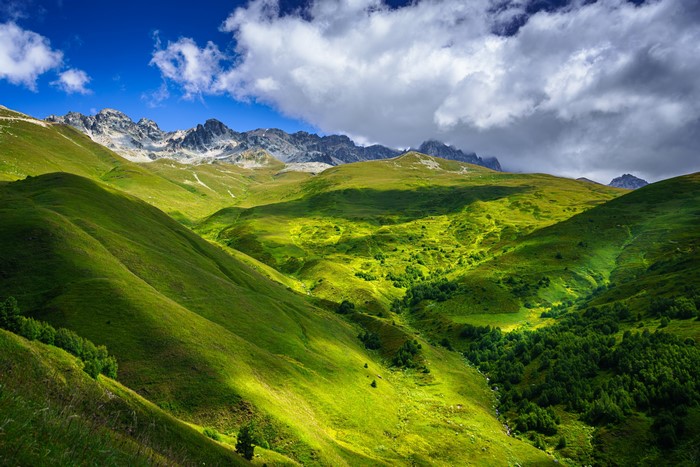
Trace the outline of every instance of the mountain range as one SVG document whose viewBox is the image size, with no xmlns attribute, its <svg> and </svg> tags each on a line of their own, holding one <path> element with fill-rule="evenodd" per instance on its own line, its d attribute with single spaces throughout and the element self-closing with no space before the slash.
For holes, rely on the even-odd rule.
<svg viewBox="0 0 700 467">
<path fill-rule="evenodd" d="M 95 141 L 113 150 L 131 161 L 142 162 L 163 158 L 168 158 L 188 163 L 197 163 L 218 161 L 227 162 L 246 167 L 258 167 L 274 162 L 250 155 L 263 150 L 279 161 L 302 168 L 299 164 L 316 163 L 305 168 L 317 172 L 320 163 L 326 168 L 347 163 L 392 158 L 405 152 L 379 145 L 359 146 L 346 135 L 332 135 L 322 136 L 302 131 L 290 134 L 280 129 L 259 129 L 243 132 L 234 131 L 218 120 L 211 119 L 190 129 L 167 132 L 160 129 L 156 122 L 143 118 L 136 122 L 120 111 L 112 109 L 103 109 L 93 116 L 88 116 L 75 112 L 70 112 L 64 116 L 49 116 L 46 120 L 53 123 L 67 124 L 85 133 Z M 501 167 L 497 158 L 483 158 L 437 141 L 431 140 L 423 143 L 418 150 L 429 155 L 479 165 L 500 171 Z"/>
</svg>

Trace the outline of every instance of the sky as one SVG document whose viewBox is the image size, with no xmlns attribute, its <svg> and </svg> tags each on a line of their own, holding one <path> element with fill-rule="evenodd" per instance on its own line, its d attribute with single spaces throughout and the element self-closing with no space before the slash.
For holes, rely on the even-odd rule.
<svg viewBox="0 0 700 467">
<path fill-rule="evenodd" d="M 302 130 L 324 134 L 343 133 L 361 144 L 380 144 L 397 148 L 418 147 L 423 140 L 436 139 L 483 156 L 497 156 L 505 170 L 585 177 L 606 183 L 621 173 L 631 173 L 651 181 L 700 170 L 700 0 L 362 0 L 142 1 L 0 0 L 0 104 L 37 117 L 76 111 L 90 115 L 105 107 L 120 109 L 133 119 L 151 118 L 166 130 L 187 129 L 214 117 L 236 130 L 277 127 L 290 132 Z"/>
</svg>

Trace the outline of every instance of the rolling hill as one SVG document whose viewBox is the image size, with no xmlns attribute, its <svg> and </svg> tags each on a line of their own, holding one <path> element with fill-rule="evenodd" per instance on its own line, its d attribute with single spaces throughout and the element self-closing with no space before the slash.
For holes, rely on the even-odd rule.
<svg viewBox="0 0 700 467">
<path fill-rule="evenodd" d="M 28 178 L 1 186 L 0 257 L 2 261 L 1 295 L 13 295 L 32 316 L 71 329 L 98 344 L 105 344 L 120 362 L 120 382 L 180 419 L 234 434 L 241 424 L 254 419 L 264 432 L 269 447 L 297 461 L 307 463 L 362 464 L 391 463 L 412 459 L 451 464 L 472 460 L 497 463 L 546 462 L 547 456 L 524 443 L 508 436 L 492 410 L 493 396 L 476 371 L 465 365 L 459 355 L 425 346 L 430 375 L 389 371 L 379 354 L 365 350 L 357 336 L 358 329 L 333 313 L 312 306 L 307 299 L 270 280 L 204 240 L 150 205 L 83 177 L 62 173 Z M 370 386 L 372 379 L 380 380 L 376 388 Z"/>
<path fill-rule="evenodd" d="M 315 174 L 284 170 L 281 165 L 252 168 L 266 153 L 250 153 L 251 169 L 225 164 L 186 165 L 167 160 L 139 164 L 127 161 L 67 126 L 50 124 L 0 108 L 0 299 L 13 295 L 28 314 L 107 346 L 119 361 L 119 383 L 100 376 L 95 382 L 76 370 L 81 365 L 63 352 L 0 331 L 4 365 L 24 377 L 1 383 L 0 401 L 20 416 L 27 413 L 38 434 L 57 426 L 56 452 L 74 452 L 75 444 L 60 438 L 79 439 L 94 418 L 101 428 L 99 439 L 81 455 L 116 463 L 136 450 L 138 462 L 189 463 L 192 453 L 207 446 L 210 463 L 239 462 L 232 450 L 238 428 L 253 421 L 259 440 L 254 463 L 338 465 L 425 464 L 448 465 L 538 465 L 547 463 L 616 465 L 651 464 L 695 465 L 700 415 L 699 339 L 700 275 L 700 176 L 693 174 L 648 185 L 635 192 L 542 174 L 512 174 L 411 152 L 392 159 L 346 164 Z M 119 396 L 111 408 L 131 406 L 166 431 L 131 433 L 121 418 L 90 417 L 109 392 Z M 37 439 L 14 430 L 2 452 L 14 452 L 13 461 L 41 459 L 46 453 L 33 447 L 20 456 Z M 79 389 L 82 421 L 74 427 L 65 416 L 66 380 Z M 58 397 L 40 395 L 35 381 L 48 373 Z M 206 427 L 219 433 L 219 445 L 197 434 Z M 45 418 L 34 416 L 41 405 L 51 407 Z"/>
<path fill-rule="evenodd" d="M 251 188 L 251 196 L 234 207 L 224 208 L 194 227 L 197 231 L 218 242 L 244 252 L 269 265 L 301 280 L 316 296 L 337 301 L 349 299 L 376 313 L 388 309 L 392 301 L 402 296 L 407 285 L 424 279 L 453 278 L 502 251 L 504 246 L 539 228 L 554 224 L 622 194 L 621 190 L 544 175 L 522 175 L 497 172 L 477 166 L 435 158 L 417 153 L 409 153 L 394 159 L 346 165 L 327 170 L 315 177 L 301 182 L 285 192 L 267 184 Z"/>
<path fill-rule="evenodd" d="M 4 464 L 29 465 L 93 464 L 108 465 L 159 465 L 190 464 L 196 459 L 211 465 L 247 465 L 245 461 L 230 450 L 206 437 L 196 429 L 172 417 L 119 383 L 101 376 L 96 382 L 80 369 L 77 359 L 58 349 L 27 340 L 0 329 L 0 434 L 0 462 Z"/>
</svg>

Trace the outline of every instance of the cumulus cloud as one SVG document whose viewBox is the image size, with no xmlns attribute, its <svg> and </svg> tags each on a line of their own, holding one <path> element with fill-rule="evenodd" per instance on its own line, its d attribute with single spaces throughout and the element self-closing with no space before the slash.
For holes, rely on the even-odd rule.
<svg viewBox="0 0 700 467">
<path fill-rule="evenodd" d="M 183 87 L 185 99 L 189 99 L 214 92 L 215 77 L 221 72 L 220 63 L 225 57 L 214 43 L 208 42 L 204 48 L 199 48 L 193 40 L 188 38 L 181 38 L 177 41 L 168 43 L 167 47 L 161 49 L 159 43 L 150 63 L 159 69 L 163 77 Z"/>
<path fill-rule="evenodd" d="M 60 73 L 58 79 L 51 84 L 69 94 L 77 93 L 80 94 L 90 94 L 91 92 L 86 86 L 91 80 L 87 73 L 81 70 L 75 69 L 69 69 Z"/>
<path fill-rule="evenodd" d="M 276 0 L 253 0 L 247 7 L 236 9 L 224 22 L 221 30 L 232 33 L 236 43 L 236 59 L 229 62 L 211 42 L 202 48 L 185 38 L 156 53 L 153 60 L 165 77 L 182 86 L 187 97 L 197 93 L 227 93 L 238 99 L 253 99 L 272 105 L 285 114 L 305 120 L 326 132 L 343 132 L 363 142 L 376 142 L 397 147 L 416 146 L 424 139 L 437 138 L 467 150 L 498 157 L 507 169 L 552 172 L 570 176 L 586 176 L 604 181 L 624 171 L 654 179 L 700 169 L 697 151 L 700 141 L 700 9 L 696 0 L 648 0 L 638 5 L 625 0 L 573 1 L 557 10 L 529 13 L 527 0 L 422 0 L 392 10 L 378 0 L 317 0 L 295 14 L 281 14 Z"/>
<path fill-rule="evenodd" d="M 13 84 L 25 86 L 33 91 L 37 90 L 37 80 L 39 76 L 51 70 L 59 70 L 63 65 L 63 52 L 52 48 L 48 39 L 35 32 L 23 29 L 12 21 L 0 25 L 0 79 L 5 79 Z M 58 79 L 51 84 L 69 94 L 75 93 L 86 94 L 90 93 L 86 86 L 92 79 L 82 70 L 72 68 L 58 73 Z"/>
<path fill-rule="evenodd" d="M 22 29 L 13 22 L 0 24 L 0 79 L 5 79 L 14 84 L 20 84 L 36 91 L 36 81 L 38 76 L 61 65 L 63 58 L 62 51 L 52 50 L 48 39 L 34 32 Z"/>
</svg>

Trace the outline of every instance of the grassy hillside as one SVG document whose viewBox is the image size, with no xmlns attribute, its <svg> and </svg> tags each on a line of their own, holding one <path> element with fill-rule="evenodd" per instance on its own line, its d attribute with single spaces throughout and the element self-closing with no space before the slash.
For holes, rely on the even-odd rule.
<svg viewBox="0 0 700 467">
<path fill-rule="evenodd" d="M 504 246 L 539 228 L 553 224 L 619 195 L 622 191 L 602 186 L 544 175 L 521 175 L 495 172 L 481 167 L 410 153 L 394 159 L 353 164 L 336 167 L 286 189 L 276 184 L 265 185 L 238 206 L 220 210 L 195 228 L 203 235 L 242 251 L 271 266 L 303 281 L 314 295 L 338 301 L 348 299 L 376 313 L 387 309 L 393 300 L 402 296 L 406 287 L 427 278 L 455 277 L 502 252 Z"/>
<path fill-rule="evenodd" d="M 4 465 L 57 465 L 80 464 L 119 465 L 171 465 L 175 464 L 242 465 L 248 464 L 230 449 L 208 438 L 195 429 L 177 420 L 117 382 L 101 376 L 96 382 L 83 372 L 77 359 L 58 349 L 24 339 L 0 329 L 0 462 Z"/>
<path fill-rule="evenodd" d="M 101 181 L 140 198 L 185 222 L 205 216 L 223 207 L 237 203 L 239 198 L 247 197 L 248 186 L 260 180 L 269 180 L 280 167 L 253 170 L 243 169 L 230 164 L 219 165 L 215 164 L 189 165 L 167 160 L 144 164 L 132 163 L 106 148 L 94 142 L 87 136 L 68 126 L 50 124 L 7 109 L 0 109 L 0 180 L 17 180 L 29 175 L 33 176 L 55 172 L 66 172 Z"/>
<path fill-rule="evenodd" d="M 651 301 L 661 297 L 673 298 L 687 294 L 686 288 L 696 287 L 700 282 L 700 175 L 693 174 L 656 183 L 627 194 L 554 225 L 538 230 L 507 247 L 507 253 L 491 259 L 465 273 L 460 279 L 463 289 L 451 299 L 430 307 L 431 315 L 448 316 L 454 323 L 497 324 L 500 319 L 507 328 L 527 321 L 536 326 L 541 313 L 548 313 L 596 293 L 591 304 L 603 304 L 620 300 L 629 303 L 634 312 L 646 315 Z M 700 337 L 691 330 L 685 330 L 685 336 Z"/>
<path fill-rule="evenodd" d="M 266 278 L 219 248 L 209 244 L 161 212 L 136 199 L 86 179 L 68 174 L 48 174 L 0 186 L 0 229 L 0 295 L 14 295 L 33 316 L 73 330 L 98 344 L 105 344 L 120 362 L 120 381 L 160 407 L 185 420 L 232 434 L 246 421 L 256 420 L 270 448 L 303 463 L 358 464 L 429 462 L 455 465 L 467 463 L 532 464 L 547 462 L 547 456 L 527 444 L 509 437 L 493 412 L 493 396 L 478 373 L 466 365 L 459 355 L 424 345 L 424 358 L 430 373 L 390 371 L 380 353 L 366 351 L 356 336 L 360 330 L 336 315 L 311 306 L 307 299 Z"/>
<path fill-rule="evenodd" d="M 140 396 L 103 377 L 96 382 L 77 375 L 79 388 L 106 388 L 126 401 L 139 400 L 149 417 L 179 417 L 196 430 L 215 429 L 223 443 L 233 444 L 239 427 L 253 421 L 262 446 L 255 463 L 353 464 L 540 465 L 557 458 L 561 463 L 613 465 L 650 464 L 696 465 L 700 394 L 700 320 L 700 174 L 659 182 L 633 192 L 540 174 L 508 174 L 411 152 L 394 159 L 337 166 L 318 175 L 278 172 L 281 166 L 250 170 L 224 164 L 191 166 L 165 160 L 133 165 L 70 128 L 45 124 L 0 108 L 0 181 L 0 275 L 0 297 L 14 295 L 31 315 L 108 346 L 120 363 L 120 381 Z M 0 340 L 17 372 L 37 362 L 20 356 L 28 347 L 39 360 L 77 365 L 64 354 L 2 334 Z M 180 462 L 164 437 L 156 444 L 140 443 L 145 462 Z M 44 401 L 31 393 L 21 400 L 19 388 L 32 382 L 18 379 L 9 406 L 22 417 Z M 98 424 L 106 427 L 98 442 L 111 447 L 125 425 Z M 59 401 L 46 423 L 72 430 Z M 15 430 L 10 450 L 35 441 Z M 134 450 L 109 447 L 107 462 Z M 202 440 L 185 430 L 187 450 Z M 75 445 L 58 440 L 56 450 L 67 453 Z M 45 422 L 31 415 L 40 433 Z M 230 456 L 224 448 L 211 455 Z"/>
<path fill-rule="evenodd" d="M 427 300 L 404 307 L 408 323 L 445 345 L 461 350 L 501 388 L 501 409 L 519 430 L 575 463 L 679 465 L 696 465 L 700 392 L 700 355 L 696 343 L 700 337 L 700 252 L 700 174 L 693 174 L 649 185 L 552 226 L 540 229 L 513 244 L 506 253 L 483 263 L 455 281 L 455 293 L 441 301 Z M 496 326 L 512 331 L 503 334 Z"/>
</svg>

